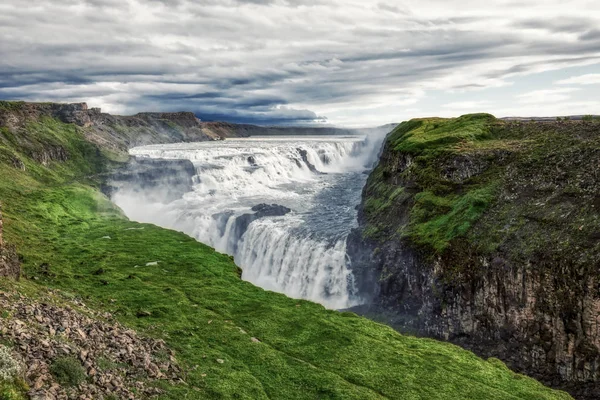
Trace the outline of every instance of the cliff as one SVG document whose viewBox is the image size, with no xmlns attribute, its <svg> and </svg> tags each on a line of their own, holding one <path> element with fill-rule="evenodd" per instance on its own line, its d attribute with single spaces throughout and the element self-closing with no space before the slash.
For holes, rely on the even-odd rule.
<svg viewBox="0 0 600 400">
<path fill-rule="evenodd" d="M 473 350 L 479 355 L 499 357 L 511 367 L 553 386 L 569 390 L 576 398 L 591 399 L 600 397 L 600 295 L 599 290 L 600 238 L 600 124 L 596 121 L 527 122 L 499 120 L 483 114 L 450 119 L 417 119 L 402 123 L 388 136 L 378 165 L 368 178 L 359 212 L 359 227 L 347 240 L 356 279 L 368 304 L 356 310 L 403 330 L 450 341 Z"/>
</svg>

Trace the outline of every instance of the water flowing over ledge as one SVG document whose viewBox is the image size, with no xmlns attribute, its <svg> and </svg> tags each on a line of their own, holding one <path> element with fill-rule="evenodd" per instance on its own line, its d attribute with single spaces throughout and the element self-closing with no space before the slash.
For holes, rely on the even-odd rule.
<svg viewBox="0 0 600 400">
<path fill-rule="evenodd" d="M 356 136 L 330 137 L 258 137 L 211 142 L 146 146 L 132 149 L 131 155 L 156 159 L 190 160 L 196 169 L 193 190 L 178 200 L 168 203 L 148 200 L 159 198 L 156 194 L 129 190 L 125 187 L 113 194 L 113 200 L 132 219 L 182 231 L 222 252 L 233 255 L 243 271 L 243 278 L 266 289 L 284 293 L 292 297 L 312 300 L 334 309 L 346 308 L 361 302 L 355 295 L 353 277 L 347 266 L 346 238 L 351 229 L 356 226 L 356 206 L 366 179 L 365 171 L 373 164 L 379 142 Z M 169 190 L 167 185 L 150 189 L 155 192 Z"/>
</svg>

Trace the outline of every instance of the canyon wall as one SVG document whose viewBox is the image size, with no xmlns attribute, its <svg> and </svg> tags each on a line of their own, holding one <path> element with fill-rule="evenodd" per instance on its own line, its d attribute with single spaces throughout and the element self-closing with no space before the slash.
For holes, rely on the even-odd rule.
<svg viewBox="0 0 600 400">
<path fill-rule="evenodd" d="M 481 355 L 499 357 L 512 368 L 536 378 L 547 384 L 567 390 L 580 399 L 600 398 L 600 285 L 600 124 L 592 122 L 536 122 L 500 121 L 488 115 L 469 115 L 454 119 L 424 119 L 405 122 L 388 136 L 379 164 L 369 177 L 359 211 L 359 228 L 349 236 L 348 245 L 353 270 L 366 304 L 354 310 L 389 324 L 400 330 L 447 340 L 468 348 Z"/>
</svg>

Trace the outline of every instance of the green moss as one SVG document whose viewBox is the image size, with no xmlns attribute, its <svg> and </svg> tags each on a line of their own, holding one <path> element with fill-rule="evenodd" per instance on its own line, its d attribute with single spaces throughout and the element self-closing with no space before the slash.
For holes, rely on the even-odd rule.
<svg viewBox="0 0 600 400">
<path fill-rule="evenodd" d="M 453 119 L 432 118 L 411 120 L 400 124 L 388 137 L 386 150 L 391 157 L 407 165 L 402 171 L 388 171 L 389 165 L 380 165 L 369 178 L 364 208 L 368 223 L 367 232 L 375 225 L 380 237 L 384 240 L 395 235 L 409 239 L 414 243 L 439 253 L 444 251 L 453 239 L 464 236 L 492 202 L 497 185 L 494 178 L 486 176 L 482 179 L 461 183 L 454 182 L 443 175 L 444 165 L 459 155 L 501 148 L 498 141 L 494 136 L 492 128 L 497 119 L 488 114 L 472 114 Z M 397 213 L 389 210 L 392 206 L 396 208 L 406 207 L 410 209 L 408 221 L 398 221 L 389 216 Z"/>
<path fill-rule="evenodd" d="M 388 140 L 392 143 L 394 150 L 412 154 L 435 153 L 436 149 L 463 142 L 469 142 L 482 140 L 491 138 L 489 128 L 490 123 L 496 121 L 494 116 L 487 114 L 468 114 L 455 119 L 446 119 L 436 118 L 420 119 L 404 122 L 397 127 L 391 134 Z"/>
<path fill-rule="evenodd" d="M 494 198 L 494 185 L 489 185 L 484 187 L 467 191 L 464 195 L 437 196 L 429 192 L 420 192 L 415 197 L 415 205 L 411 211 L 411 223 L 405 235 L 414 239 L 419 244 L 432 246 L 436 251 L 441 252 L 446 249 L 450 242 L 457 237 L 464 236 L 492 202 Z"/>
<path fill-rule="evenodd" d="M 7 285 L 33 297 L 37 288 L 53 287 L 68 297 L 81 297 L 90 308 L 111 313 L 120 321 L 144 334 L 164 339 L 173 350 L 184 371 L 185 385 L 160 384 L 165 391 L 162 399 L 372 399 L 395 398 L 428 399 L 568 399 L 568 395 L 544 387 L 536 381 L 521 376 L 450 344 L 401 335 L 390 328 L 351 314 L 327 310 L 320 305 L 263 290 L 239 278 L 238 268 L 231 259 L 181 233 L 127 220 L 116 207 L 97 191 L 90 176 L 103 168 L 103 162 L 97 162 L 95 153 L 88 151 L 79 131 L 49 123 L 41 130 L 47 141 L 68 147 L 72 153 L 68 162 L 37 166 L 25 150 L 11 144 L 5 148 L 23 158 L 28 170 L 15 169 L 10 163 L 0 162 L 0 198 L 4 206 L 6 239 L 17 245 L 22 258 L 25 278 L 19 283 L 0 280 L 0 288 Z M 406 195 L 405 191 L 383 186 L 379 189 L 392 199 L 391 205 L 375 204 L 381 209 L 392 206 Z M 478 201 L 474 199 L 449 210 L 468 214 Z M 150 315 L 139 318 L 138 310 L 146 310 Z M 104 271 L 101 276 L 95 274 L 100 268 Z M 146 266 L 156 260 L 160 264 Z"/>
<path fill-rule="evenodd" d="M 25 103 L 26 102 L 20 101 L 6 101 L 0 100 L 0 111 L 16 111 L 20 109 Z"/>
<path fill-rule="evenodd" d="M 28 399 L 27 392 L 29 389 L 26 383 L 22 379 L 18 379 L 11 382 L 4 382 L 0 381 L 0 400 L 24 400 Z"/>
</svg>

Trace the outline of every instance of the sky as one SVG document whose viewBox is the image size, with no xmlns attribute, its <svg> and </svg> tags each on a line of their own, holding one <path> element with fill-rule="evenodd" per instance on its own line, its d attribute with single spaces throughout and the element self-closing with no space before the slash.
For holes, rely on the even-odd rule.
<svg viewBox="0 0 600 400">
<path fill-rule="evenodd" d="M 200 119 L 273 125 L 329 125 L 349 127 L 375 126 L 422 116 L 456 116 L 473 112 L 490 112 L 498 117 L 600 114 L 600 0 L 555 1 L 389 0 L 105 0 L 2 0 L 0 7 L 0 99 L 35 101 L 81 102 L 114 114 L 132 114 L 143 111 L 193 111 Z"/>
</svg>

